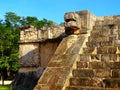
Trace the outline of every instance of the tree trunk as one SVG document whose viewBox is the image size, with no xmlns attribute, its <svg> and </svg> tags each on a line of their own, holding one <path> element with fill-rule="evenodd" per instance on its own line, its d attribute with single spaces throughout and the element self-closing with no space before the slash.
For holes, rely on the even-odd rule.
<svg viewBox="0 0 120 90">
<path fill-rule="evenodd" d="M 1 70 L 1 80 L 3 86 L 4 84 L 4 72 L 2 68 Z"/>
</svg>

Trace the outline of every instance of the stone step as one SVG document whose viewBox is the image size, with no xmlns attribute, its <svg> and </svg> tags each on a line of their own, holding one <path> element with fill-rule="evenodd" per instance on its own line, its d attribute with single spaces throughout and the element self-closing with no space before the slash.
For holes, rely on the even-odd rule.
<svg viewBox="0 0 120 90">
<path fill-rule="evenodd" d="M 93 31 L 98 30 L 96 31 L 104 30 L 102 31 L 107 30 L 119 29 L 119 27 L 112 25 L 114 26 L 108 25 L 110 24 L 102 25 L 97 24 L 93 27 Z"/>
<path fill-rule="evenodd" d="M 97 48 L 93 47 L 87 47 L 83 48 L 83 54 L 96 54 L 94 53 L 101 54 L 113 54 L 120 53 L 120 48 L 116 47 L 109 46 L 105 46 L 103 47 L 95 47 Z M 118 49 L 118 53 L 117 51 Z"/>
<path fill-rule="evenodd" d="M 97 41 L 102 42 L 106 42 L 110 41 L 110 38 L 106 36 L 102 37 L 99 36 L 95 38 L 96 37 L 91 37 L 91 35 L 88 39 L 88 42 L 99 42 Z"/>
<path fill-rule="evenodd" d="M 75 86 L 70 86 L 65 89 L 66 90 L 103 90 L 103 88 L 97 87 L 87 87 Z M 106 90 L 108 90 L 107 88 Z M 105 89 L 104 88 L 104 90 L 105 90 Z M 111 90 L 112 90 L 112 89 L 111 88 Z M 116 88 L 116 90 L 117 90 L 117 89 Z"/>
<path fill-rule="evenodd" d="M 97 54 L 116 54 L 117 50 L 117 47 L 113 46 L 114 47 L 103 46 L 105 47 L 98 47 L 97 50 Z"/>
<path fill-rule="evenodd" d="M 115 28 L 110 29 L 109 27 L 97 28 L 99 27 L 94 27 L 93 31 L 91 33 L 92 36 L 96 34 L 101 35 L 103 35 L 107 34 L 105 35 L 114 34 L 119 34 L 118 30 L 119 29 Z"/>
<path fill-rule="evenodd" d="M 70 86 L 79 87 L 77 86 L 82 87 L 88 87 L 101 88 L 120 88 L 120 78 L 114 79 L 115 78 L 109 79 L 110 78 L 106 79 L 108 78 L 105 79 L 93 77 L 89 77 L 85 78 L 81 77 L 83 78 L 79 77 L 73 77 L 71 78 L 70 79 Z"/>
<path fill-rule="evenodd" d="M 108 36 L 112 33 L 109 33 L 112 31 L 108 30 L 102 30 L 104 29 L 100 30 L 93 30 L 91 33 L 91 37 L 96 37 L 101 36 L 99 37 L 104 36 Z"/>
<path fill-rule="evenodd" d="M 86 42 L 86 46 L 89 48 L 90 46 L 90 48 L 97 47 L 110 46 L 115 46 L 113 41 L 100 41 L 102 42 L 98 41 L 88 42 L 90 41 Z M 115 42 L 116 42 L 116 41 L 115 40 Z"/>
<path fill-rule="evenodd" d="M 82 61 L 78 61 L 77 64 L 77 68 L 80 69 L 120 69 L 120 62 L 108 62 L 110 61 L 106 62 L 107 61 L 103 62 L 105 61 L 100 62 L 96 61 L 86 62 Z"/>
<path fill-rule="evenodd" d="M 94 77 L 95 75 L 94 76 L 94 71 L 91 69 L 74 69 L 72 73 L 73 77 Z"/>
<path fill-rule="evenodd" d="M 120 54 L 101 54 L 101 61 L 104 61 L 107 62 L 105 61 L 109 62 L 107 61 L 112 62 L 120 62 Z"/>
<path fill-rule="evenodd" d="M 79 59 L 80 57 L 79 61 L 90 62 L 95 62 L 93 61 L 102 62 L 106 62 L 104 63 L 109 62 L 120 62 L 120 54 L 93 54 L 89 53 L 91 54 L 80 54 L 80 55 Z"/>
<path fill-rule="evenodd" d="M 105 36 L 101 35 L 97 34 L 99 35 L 93 36 L 92 35 L 88 38 L 88 42 L 106 42 L 110 41 L 117 40 L 119 39 L 117 34 L 107 35 L 106 36 L 104 35 Z"/>
<path fill-rule="evenodd" d="M 90 69 L 75 69 L 74 71 L 73 69 L 72 75 L 73 73 L 73 77 L 88 77 L 101 78 L 101 79 L 104 78 L 120 78 L 120 70 L 116 70 L 119 72 L 113 71 L 115 70 L 105 69 L 92 69 L 94 70 Z"/>
<path fill-rule="evenodd" d="M 120 78 L 118 79 L 104 79 L 103 81 L 105 88 L 120 88 Z"/>
<path fill-rule="evenodd" d="M 103 31 L 103 32 L 108 30 L 109 31 L 112 29 L 116 29 L 114 28 L 110 28 L 110 27 L 106 25 L 107 26 L 103 26 L 97 25 L 99 26 L 95 26 L 93 27 L 93 31 Z"/>
<path fill-rule="evenodd" d="M 120 49 L 116 46 L 105 46 L 101 47 L 96 47 L 96 53 L 99 54 L 116 54 L 117 52 L 117 48 L 120 52 Z M 83 48 L 83 54 L 91 54 L 89 53 L 93 54 L 92 53 L 95 49 L 95 47 L 90 47 L 92 48 L 88 47 L 90 48 Z"/>
<path fill-rule="evenodd" d="M 120 88 L 106 88 L 94 87 L 87 87 L 75 86 L 68 86 L 68 88 L 67 86 L 65 90 L 120 90 Z"/>
<path fill-rule="evenodd" d="M 100 79 L 94 78 L 90 77 L 92 78 L 84 78 L 72 77 L 74 78 L 70 78 L 70 86 L 78 86 L 91 87 L 104 87 L 103 83 Z"/>
<path fill-rule="evenodd" d="M 89 68 L 96 69 L 109 69 L 107 70 L 112 69 L 120 69 L 120 62 L 89 62 Z"/>
</svg>

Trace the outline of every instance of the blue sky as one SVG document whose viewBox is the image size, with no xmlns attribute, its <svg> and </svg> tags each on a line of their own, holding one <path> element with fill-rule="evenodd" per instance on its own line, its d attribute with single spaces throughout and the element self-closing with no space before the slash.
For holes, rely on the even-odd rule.
<svg viewBox="0 0 120 90">
<path fill-rule="evenodd" d="M 0 0 L 0 19 L 3 19 L 5 14 L 5 13 L 10 11 L 14 12 L 18 15 L 23 16 L 35 16 L 40 19 L 47 18 L 45 19 L 51 20 L 57 23 L 60 23 L 64 21 L 64 13 L 67 12 L 71 12 L 83 10 L 88 10 L 97 16 L 102 16 L 119 15 L 120 13 L 120 0 Z"/>
</svg>

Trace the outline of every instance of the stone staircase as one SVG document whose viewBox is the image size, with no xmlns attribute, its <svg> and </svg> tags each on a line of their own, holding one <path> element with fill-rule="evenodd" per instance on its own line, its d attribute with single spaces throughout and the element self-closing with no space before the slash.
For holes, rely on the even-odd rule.
<svg viewBox="0 0 120 90">
<path fill-rule="evenodd" d="M 96 20 L 95 26 L 94 26 L 90 36 L 89 36 L 87 44 L 86 42 L 86 46 L 83 50 L 82 54 L 78 55 L 80 56 L 80 58 L 76 63 L 76 67 L 72 72 L 72 76 L 69 80 L 69 86 L 66 87 L 66 90 L 120 90 L 120 49 L 119 32 L 119 28 L 117 24 L 110 23 L 111 20 L 110 19 L 108 23 L 107 20 L 103 20 L 106 22 L 104 22 L 100 20 Z M 104 17 L 104 19 L 108 18 L 109 17 Z"/>
</svg>

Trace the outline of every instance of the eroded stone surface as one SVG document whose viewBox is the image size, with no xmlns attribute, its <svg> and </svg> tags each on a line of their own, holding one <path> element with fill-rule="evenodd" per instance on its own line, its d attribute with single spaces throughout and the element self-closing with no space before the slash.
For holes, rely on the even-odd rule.
<svg viewBox="0 0 120 90">
<path fill-rule="evenodd" d="M 78 55 L 81 49 L 83 43 L 85 39 L 85 37 L 84 36 L 80 37 L 82 36 L 70 35 L 72 36 L 69 36 L 62 40 L 61 44 L 58 47 L 54 55 L 51 59 L 46 70 L 45 70 L 43 75 L 40 79 L 38 83 L 35 88 L 35 90 L 62 90 L 66 81 L 69 76 L 71 69 L 72 68 L 74 63 L 78 58 L 79 55 Z M 60 49 L 63 47 L 65 49 Z M 64 46 L 65 45 L 67 46 Z"/>
</svg>

